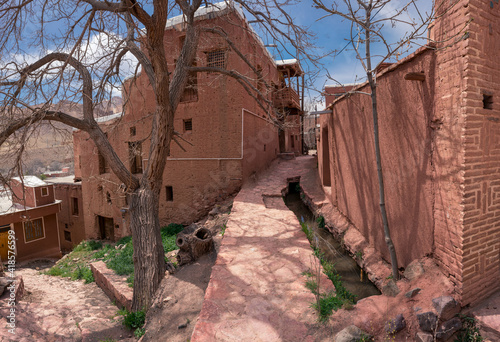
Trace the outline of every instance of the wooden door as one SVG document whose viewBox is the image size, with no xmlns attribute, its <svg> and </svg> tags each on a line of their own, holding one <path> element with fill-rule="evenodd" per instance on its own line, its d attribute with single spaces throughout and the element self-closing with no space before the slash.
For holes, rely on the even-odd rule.
<svg viewBox="0 0 500 342">
<path fill-rule="evenodd" d="M 9 246 L 8 243 L 8 239 L 10 227 L 10 225 L 0 226 L 0 254 L 1 260 L 4 264 L 8 259 L 8 250 Z"/>
</svg>

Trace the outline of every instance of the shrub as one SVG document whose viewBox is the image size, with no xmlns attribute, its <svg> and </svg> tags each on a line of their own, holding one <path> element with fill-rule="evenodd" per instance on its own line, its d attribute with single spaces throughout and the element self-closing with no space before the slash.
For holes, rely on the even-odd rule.
<svg viewBox="0 0 500 342">
<path fill-rule="evenodd" d="M 133 244 L 130 242 L 122 249 L 117 250 L 113 249 L 110 250 L 108 255 L 106 258 L 106 263 L 107 267 L 115 271 L 116 274 L 121 275 L 128 275 L 132 274 L 134 270 L 133 259 Z"/>
<path fill-rule="evenodd" d="M 319 302 L 311 304 L 318 312 L 320 317 L 319 318 L 321 322 L 326 321 L 331 314 L 333 310 L 337 310 L 343 306 L 343 300 L 337 296 L 332 291 L 332 293 L 320 295 Z"/>
<path fill-rule="evenodd" d="M 456 338 L 454 342 L 480 342 L 484 340 L 480 334 L 479 328 L 476 325 L 476 319 L 472 317 L 461 315 L 462 324 L 462 328 Z"/>
<path fill-rule="evenodd" d="M 90 267 L 86 266 L 81 267 L 78 265 L 76 269 L 71 276 L 71 279 L 74 280 L 84 279 L 86 284 L 90 283 L 95 281 L 91 270 Z"/>
<path fill-rule="evenodd" d="M 138 328 L 142 328 L 145 322 L 145 312 L 143 311 L 138 311 L 136 312 L 127 312 L 124 318 L 123 324 L 127 327 L 134 330 Z"/>
<path fill-rule="evenodd" d="M 324 229 L 325 227 L 325 220 L 323 216 L 318 216 L 316 220 L 316 222 L 318 226 L 318 228 Z"/>
</svg>

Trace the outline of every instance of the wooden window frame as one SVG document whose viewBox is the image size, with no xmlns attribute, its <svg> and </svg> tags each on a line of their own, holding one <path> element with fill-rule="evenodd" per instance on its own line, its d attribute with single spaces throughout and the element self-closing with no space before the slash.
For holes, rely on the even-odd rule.
<svg viewBox="0 0 500 342">
<path fill-rule="evenodd" d="M 48 187 L 41 187 L 41 195 L 42 197 L 46 197 L 49 196 L 49 191 Z M 44 191 L 46 192 L 44 195 Z"/>
<path fill-rule="evenodd" d="M 24 241 L 26 244 L 29 243 L 44 239 L 46 238 L 45 229 L 44 219 L 43 217 L 39 217 L 34 219 L 23 222 L 23 229 Z M 28 240 L 27 237 L 27 224 L 32 223 L 37 220 L 41 220 L 42 236 L 40 237 L 35 237 L 31 239 Z M 33 227 L 33 224 L 30 225 Z"/>
<path fill-rule="evenodd" d="M 71 197 L 71 210 L 72 216 L 79 216 L 79 210 L 78 197 Z M 75 204 L 76 201 L 76 206 Z"/>
</svg>

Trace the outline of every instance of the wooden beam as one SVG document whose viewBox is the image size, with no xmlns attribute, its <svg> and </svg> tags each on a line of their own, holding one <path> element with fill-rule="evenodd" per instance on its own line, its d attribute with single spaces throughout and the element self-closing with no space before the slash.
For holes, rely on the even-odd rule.
<svg viewBox="0 0 500 342">
<path fill-rule="evenodd" d="M 405 80 L 410 80 L 425 81 L 425 74 L 422 72 L 412 72 L 408 73 L 404 76 Z"/>
</svg>

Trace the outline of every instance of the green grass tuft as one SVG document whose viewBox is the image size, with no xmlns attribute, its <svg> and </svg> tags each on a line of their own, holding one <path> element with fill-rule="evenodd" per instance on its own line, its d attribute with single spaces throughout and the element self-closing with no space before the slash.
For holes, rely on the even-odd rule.
<svg viewBox="0 0 500 342">
<path fill-rule="evenodd" d="M 134 330 L 138 328 L 142 328 L 145 322 L 145 316 L 146 316 L 144 311 L 139 311 L 135 312 L 127 312 L 124 318 L 123 324 L 127 327 Z"/>
<path fill-rule="evenodd" d="M 318 311 L 319 315 L 319 320 L 322 322 L 326 321 L 331 314 L 332 314 L 333 310 L 337 310 L 341 308 L 344 303 L 342 299 L 337 296 L 335 292 L 330 292 L 332 293 L 324 294 L 320 295 L 318 303 L 312 303 L 312 307 Z"/>
</svg>

